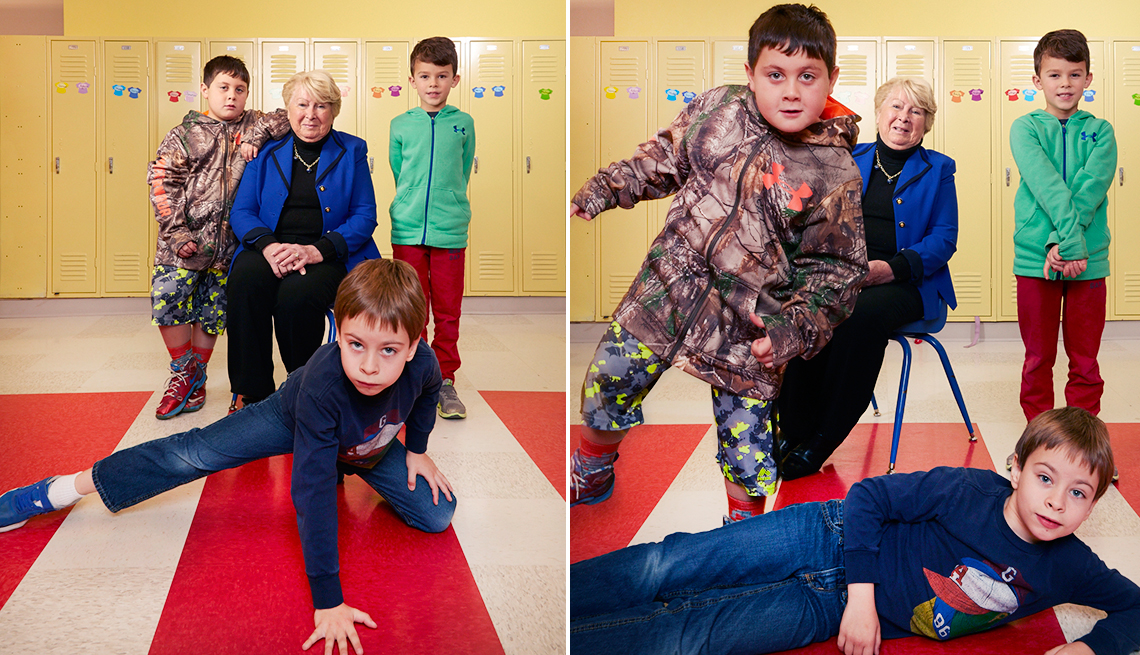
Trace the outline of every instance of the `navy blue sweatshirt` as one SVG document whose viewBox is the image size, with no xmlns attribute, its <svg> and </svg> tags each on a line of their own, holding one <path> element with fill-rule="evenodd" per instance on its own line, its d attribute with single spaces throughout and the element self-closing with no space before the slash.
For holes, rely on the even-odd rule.
<svg viewBox="0 0 1140 655">
<path fill-rule="evenodd" d="M 394 384 L 377 395 L 369 397 L 359 393 L 342 370 L 339 345 L 334 342 L 320 347 L 303 367 L 293 372 L 279 390 L 286 422 L 295 435 L 291 488 L 308 578 L 315 609 L 327 609 L 344 603 L 339 574 L 337 536 L 337 460 L 370 469 L 384 456 L 402 426 L 406 427 L 405 442 L 408 451 L 421 454 L 426 451 L 429 433 L 434 428 L 439 389 L 442 383 L 438 362 L 430 346 L 420 339 L 415 355 Z"/>
<path fill-rule="evenodd" d="M 1012 531 L 1003 515 L 1004 502 L 1013 491 L 1008 481 L 995 472 L 978 469 L 940 467 L 928 472 L 870 478 L 854 485 L 847 496 L 843 515 L 847 583 L 876 583 L 875 596 L 883 639 L 919 634 L 942 640 L 992 628 L 1066 602 L 1096 607 L 1108 613 L 1082 641 L 1099 655 L 1130 653 L 1140 648 L 1140 587 L 1107 566 L 1075 535 L 1036 544 L 1025 542 Z"/>
</svg>

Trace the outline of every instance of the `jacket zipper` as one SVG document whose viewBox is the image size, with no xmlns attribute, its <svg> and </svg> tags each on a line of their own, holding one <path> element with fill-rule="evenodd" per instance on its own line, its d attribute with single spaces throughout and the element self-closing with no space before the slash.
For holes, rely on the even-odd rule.
<svg viewBox="0 0 1140 655">
<path fill-rule="evenodd" d="M 711 274 L 713 270 L 711 263 L 711 257 L 716 246 L 736 217 L 742 200 L 741 192 L 744 178 L 752 162 L 759 153 L 761 148 L 767 143 L 768 138 L 758 142 L 746 160 L 736 186 L 736 198 L 732 208 L 722 225 L 706 245 L 705 259 L 710 271 L 710 279 L 683 328 L 678 334 L 678 341 L 664 360 L 667 364 L 671 365 L 674 358 L 684 344 L 684 340 L 708 298 L 712 285 Z"/>
<path fill-rule="evenodd" d="M 1062 177 L 1063 181 L 1067 182 L 1067 129 L 1066 123 L 1062 123 Z"/>
<path fill-rule="evenodd" d="M 425 208 L 423 233 L 421 245 L 426 245 L 426 238 L 428 226 L 428 210 L 430 203 L 430 188 L 434 162 L 435 121 L 434 117 L 429 116 L 431 123 L 431 148 L 429 156 L 429 170 L 427 191 L 425 197 Z"/>
</svg>

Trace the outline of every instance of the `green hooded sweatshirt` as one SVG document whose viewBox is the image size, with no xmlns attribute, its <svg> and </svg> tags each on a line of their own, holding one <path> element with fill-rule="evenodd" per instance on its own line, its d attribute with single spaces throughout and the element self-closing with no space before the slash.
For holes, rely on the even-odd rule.
<svg viewBox="0 0 1140 655">
<path fill-rule="evenodd" d="M 422 245 L 450 249 L 466 248 L 471 211 L 467 191 L 475 150 L 474 124 L 471 116 L 450 105 L 445 105 L 433 119 L 420 106 L 397 116 L 391 121 L 389 159 L 396 186 L 396 195 L 389 208 L 392 224 L 391 241 L 398 245 Z"/>
<path fill-rule="evenodd" d="M 1117 150 L 1113 129 L 1109 122 L 1080 109 L 1063 125 L 1057 117 L 1039 109 L 1017 119 L 1012 126 L 1010 136 L 1011 149 L 1021 177 L 1020 185 L 1015 197 L 1014 274 L 1042 279 L 1048 249 L 1058 244 L 1060 257 L 1065 260 L 1087 259 L 1086 271 L 1074 279 L 1083 280 L 1106 278 L 1110 272 L 1108 257 L 1110 238 L 1107 220 L 1107 192 L 1113 180 L 1117 159 Z"/>
</svg>

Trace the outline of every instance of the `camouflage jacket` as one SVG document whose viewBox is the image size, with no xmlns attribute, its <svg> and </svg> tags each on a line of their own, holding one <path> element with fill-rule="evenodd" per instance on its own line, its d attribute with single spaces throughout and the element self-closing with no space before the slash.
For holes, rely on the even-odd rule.
<svg viewBox="0 0 1140 655">
<path fill-rule="evenodd" d="M 156 157 L 148 166 L 148 180 L 151 200 L 159 226 L 155 264 L 194 270 L 216 269 L 227 270 L 236 246 L 229 224 L 229 211 L 245 165 L 238 148 L 244 142 L 259 147 L 269 140 L 283 136 L 291 130 L 285 110 L 266 114 L 255 110 L 248 110 L 236 121 L 224 122 L 195 111 L 190 111 L 180 124 L 170 131 L 159 146 Z M 177 251 L 190 241 L 197 243 L 197 253 L 186 259 L 178 258 Z"/>
<path fill-rule="evenodd" d="M 758 113 L 752 92 L 745 86 L 724 86 L 707 91 L 687 105 L 673 123 L 637 149 L 633 157 L 603 169 L 580 189 L 572 201 L 592 216 L 616 206 L 631 208 L 638 200 L 659 198 L 676 193 L 663 230 L 655 239 L 637 277 L 616 310 L 613 318 L 664 360 L 717 387 L 742 396 L 767 400 L 777 397 L 785 361 L 797 356 L 811 357 L 829 341 L 834 327 L 849 315 L 867 267 L 861 208 L 861 176 L 849 153 L 857 137 L 856 116 L 830 99 L 822 121 L 795 135 L 783 135 L 769 126 Z M 765 334 L 748 318 L 751 311 L 761 317 L 773 344 L 776 369 L 766 369 L 751 355 L 751 343 Z"/>
</svg>

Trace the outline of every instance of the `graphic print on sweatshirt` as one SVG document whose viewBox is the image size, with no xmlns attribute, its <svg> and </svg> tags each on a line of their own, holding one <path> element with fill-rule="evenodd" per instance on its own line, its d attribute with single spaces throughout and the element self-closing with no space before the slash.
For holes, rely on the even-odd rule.
<svg viewBox="0 0 1140 655">
<path fill-rule="evenodd" d="M 934 598 L 914 608 L 910 626 L 912 632 L 940 640 L 945 640 L 985 630 L 1017 611 L 1021 603 L 1032 589 L 1016 569 L 966 557 L 955 567 L 948 577 L 924 568 L 924 573 L 935 594 Z"/>
<path fill-rule="evenodd" d="M 342 459 L 355 465 L 369 468 L 375 465 L 383 456 L 390 444 L 396 437 L 405 423 L 401 422 L 398 409 L 392 409 L 365 430 L 365 441 L 349 449 L 342 454 Z"/>
</svg>

